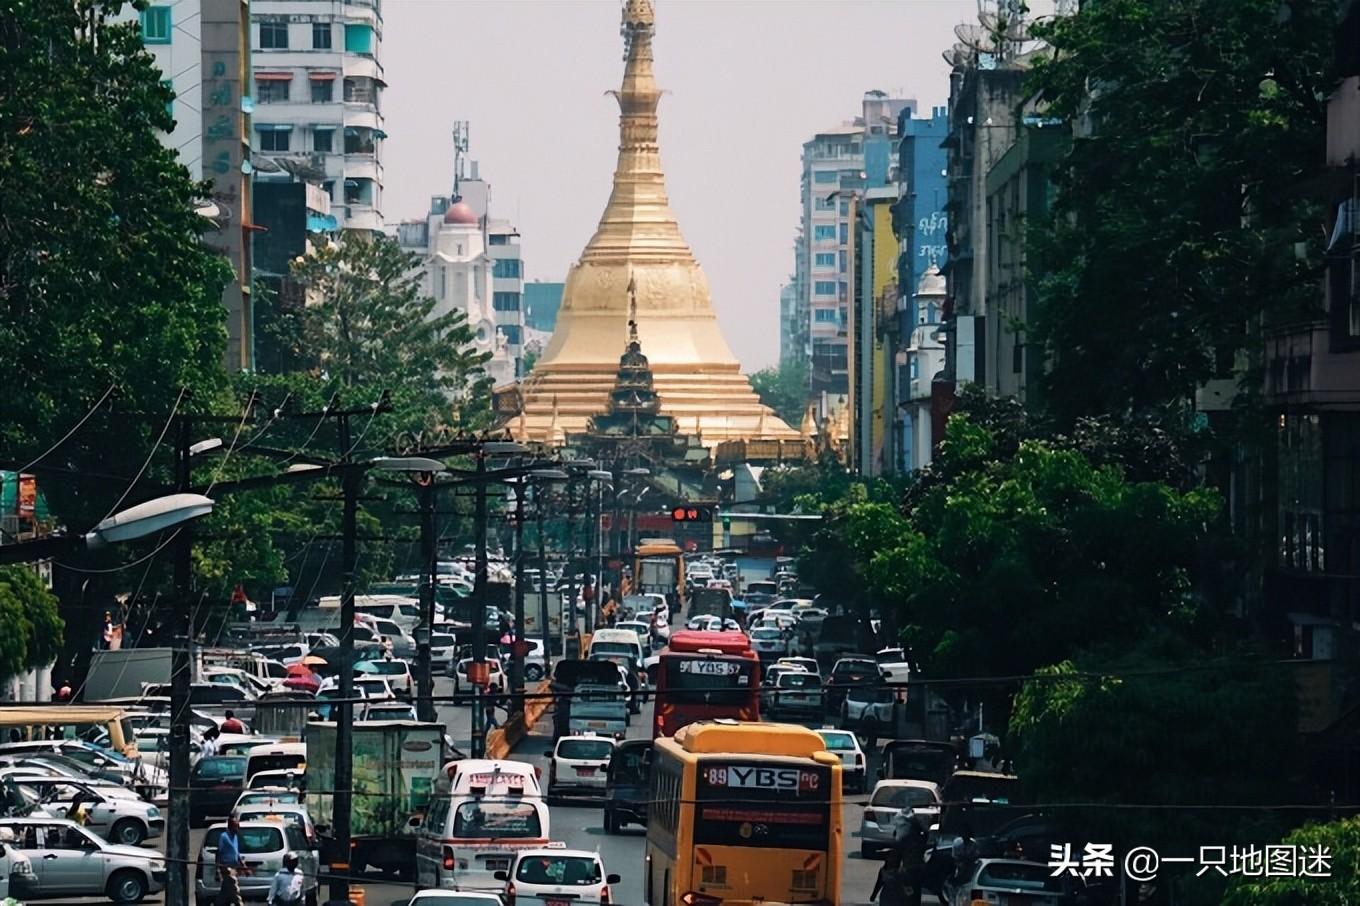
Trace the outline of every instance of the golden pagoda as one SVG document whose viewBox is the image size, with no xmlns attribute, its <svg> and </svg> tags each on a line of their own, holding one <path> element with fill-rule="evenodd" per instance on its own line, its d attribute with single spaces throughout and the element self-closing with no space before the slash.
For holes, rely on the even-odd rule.
<svg viewBox="0 0 1360 906">
<path fill-rule="evenodd" d="M 506 427 L 518 440 L 552 443 L 555 436 L 585 432 L 591 417 L 605 411 L 616 379 L 618 349 L 628 341 L 631 287 L 635 288 L 637 333 L 648 353 L 662 412 L 688 429 L 692 424 L 708 448 L 733 440 L 802 442 L 799 434 L 761 403 L 724 339 L 712 307 L 707 280 L 679 228 L 669 204 L 659 155 L 657 108 L 660 95 L 652 73 L 654 16 L 651 0 L 626 0 L 622 13 L 626 64 L 621 89 L 612 93 L 620 105 L 620 145 L 612 192 L 596 231 L 567 277 L 554 335 L 530 376 L 517 387 L 497 392 L 497 409 Z"/>
</svg>

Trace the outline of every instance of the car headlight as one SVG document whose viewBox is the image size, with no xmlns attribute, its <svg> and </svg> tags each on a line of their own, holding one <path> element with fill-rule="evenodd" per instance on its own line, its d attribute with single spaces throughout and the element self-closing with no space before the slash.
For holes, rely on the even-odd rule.
<svg viewBox="0 0 1360 906">
<path fill-rule="evenodd" d="M 166 870 L 166 863 L 161 860 L 153 860 L 149 862 L 150 868 L 153 872 L 160 872 Z"/>
<path fill-rule="evenodd" d="M 155 806 L 150 806 L 147 810 L 147 817 L 152 818 L 156 818 L 160 817 L 160 813 L 159 809 Z"/>
<path fill-rule="evenodd" d="M 25 861 L 17 862 L 13 867 L 12 871 L 18 874 L 28 876 L 32 876 L 34 873 L 31 863 L 26 860 Z"/>
</svg>

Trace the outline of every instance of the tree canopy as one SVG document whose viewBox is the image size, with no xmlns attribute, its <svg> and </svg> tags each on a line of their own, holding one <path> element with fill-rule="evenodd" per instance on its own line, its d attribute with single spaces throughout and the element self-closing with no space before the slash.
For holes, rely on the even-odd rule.
<svg viewBox="0 0 1360 906">
<path fill-rule="evenodd" d="M 1249 346 L 1247 333 L 1263 314 L 1309 309 L 1318 303 L 1313 274 L 1319 262 L 1295 251 L 1317 248 L 1318 211 L 1289 185 L 1313 169 L 1324 140 L 1324 97 L 1331 88 L 1331 50 L 1336 4 L 1246 0 L 1102 0 L 1034 28 L 1052 50 L 1034 62 L 1030 86 L 1040 96 L 1046 115 L 1066 119 L 1078 127 L 1070 155 L 1056 166 L 1055 217 L 1033 229 L 1030 265 L 1040 280 L 1031 328 L 1050 364 L 1042 379 L 1046 404 L 1064 427 L 1081 415 L 1156 412 L 1187 398 L 1208 378 L 1232 376 L 1232 352 Z"/>
<path fill-rule="evenodd" d="M 1308 824 L 1289 833 L 1281 842 L 1286 846 L 1292 846 L 1302 861 L 1293 876 L 1235 878 L 1221 906 L 1293 906 L 1304 902 L 1312 906 L 1348 906 L 1360 900 L 1360 817 L 1350 817 L 1326 823 Z M 1325 851 L 1329 856 L 1325 864 L 1314 860 Z"/>
<path fill-rule="evenodd" d="M 750 377 L 752 386 L 759 396 L 762 403 L 771 407 L 779 417 L 796 430 L 801 424 L 808 398 L 809 374 L 806 362 L 794 359 L 782 362 L 778 367 L 769 367 L 753 373 Z"/>
<path fill-rule="evenodd" d="M 63 645 L 64 623 L 58 613 L 57 599 L 46 587 L 36 572 L 24 566 L 0 566 L 0 676 L 11 676 L 28 669 L 51 664 Z"/>
</svg>

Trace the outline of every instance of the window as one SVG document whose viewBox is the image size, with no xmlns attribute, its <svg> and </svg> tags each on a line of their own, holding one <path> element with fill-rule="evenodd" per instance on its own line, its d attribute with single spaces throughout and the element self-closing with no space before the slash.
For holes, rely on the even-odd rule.
<svg viewBox="0 0 1360 906">
<path fill-rule="evenodd" d="M 311 82 L 311 103 L 330 103 L 333 99 L 333 90 L 334 80 L 329 80 L 313 79 Z"/>
<path fill-rule="evenodd" d="M 835 209 L 835 199 L 829 195 L 825 197 L 817 197 L 815 200 L 815 208 L 818 210 L 827 211 Z"/>
<path fill-rule="evenodd" d="M 259 48 L 264 49 L 288 49 L 288 26 L 286 20 L 274 19 L 262 19 L 259 26 Z"/>
<path fill-rule="evenodd" d="M 374 33 L 371 26 L 364 24 L 345 24 L 345 50 L 352 53 L 373 54 Z"/>
<path fill-rule="evenodd" d="M 266 78 L 257 78 L 255 100 L 261 104 L 285 102 L 289 100 L 289 90 L 290 80 L 286 79 Z"/>
<path fill-rule="evenodd" d="M 828 224 L 826 225 L 814 225 L 814 241 L 819 241 L 834 240 L 836 236 L 836 226 Z"/>
<path fill-rule="evenodd" d="M 332 48 L 332 28 L 330 23 L 316 22 L 312 24 L 312 47 L 319 50 Z"/>
<path fill-rule="evenodd" d="M 816 309 L 814 312 L 814 321 L 817 323 L 826 323 L 833 324 L 837 322 L 837 314 L 835 310 L 831 309 Z"/>
<path fill-rule="evenodd" d="M 848 224 L 843 222 L 839 224 L 839 242 L 844 245 L 848 240 Z"/>
<path fill-rule="evenodd" d="M 504 234 L 494 234 L 489 237 L 489 245 L 508 245 L 508 235 Z"/>
<path fill-rule="evenodd" d="M 513 345 L 518 345 L 522 344 L 521 329 L 518 325 L 498 325 L 498 331 L 503 334 L 508 344 Z"/>
<path fill-rule="evenodd" d="M 520 294 L 515 292 L 497 291 L 493 293 L 493 309 L 497 311 L 518 311 L 520 307 Z"/>
<path fill-rule="evenodd" d="M 843 272 L 848 269 L 848 262 L 846 250 L 840 250 L 838 257 L 838 269 Z"/>
<path fill-rule="evenodd" d="M 815 253 L 814 267 L 836 268 L 836 256 L 834 252 L 826 253 Z"/>
<path fill-rule="evenodd" d="M 499 259 L 494 262 L 493 276 L 497 278 L 517 278 L 521 277 L 521 261 L 518 259 Z"/>
<path fill-rule="evenodd" d="M 372 129 L 361 127 L 344 127 L 344 153 L 349 154 L 375 154 L 375 149 Z"/>
<path fill-rule="evenodd" d="M 439 299 L 445 298 L 446 294 L 446 267 L 440 266 L 435 269 L 436 285 L 435 296 Z"/>
<path fill-rule="evenodd" d="M 169 79 L 160 80 L 160 85 L 172 94 L 171 98 L 166 101 L 165 110 L 167 115 L 173 117 L 174 113 L 174 100 L 173 81 Z"/>
<path fill-rule="evenodd" d="M 290 150 L 290 138 L 291 130 L 271 127 L 262 125 L 257 127 L 260 141 L 259 147 L 261 151 L 276 152 L 286 152 Z"/>
<path fill-rule="evenodd" d="M 349 102 L 378 104 L 378 89 L 374 79 L 367 77 L 353 77 L 344 79 L 344 101 Z"/>
<path fill-rule="evenodd" d="M 834 170 L 822 170 L 814 172 L 814 182 L 818 184 L 831 184 L 838 182 L 838 172 Z"/>
<path fill-rule="evenodd" d="M 814 294 L 819 295 L 834 295 L 836 292 L 836 285 L 835 281 L 815 281 L 814 286 Z"/>
<path fill-rule="evenodd" d="M 145 44 L 166 44 L 171 43 L 172 37 L 171 7 L 162 5 L 155 5 L 140 12 L 140 26 L 142 38 Z"/>
</svg>

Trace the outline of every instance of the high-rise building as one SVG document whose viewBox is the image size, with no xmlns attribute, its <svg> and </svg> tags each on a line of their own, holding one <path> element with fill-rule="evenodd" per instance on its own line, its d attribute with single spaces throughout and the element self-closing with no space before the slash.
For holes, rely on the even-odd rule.
<svg viewBox="0 0 1360 906">
<path fill-rule="evenodd" d="M 252 299 L 252 230 L 253 222 L 250 108 L 250 0 L 162 0 L 139 11 L 125 10 L 124 16 L 138 15 L 142 39 L 175 96 L 170 109 L 175 121 L 174 129 L 163 137 L 163 144 L 177 151 L 181 162 L 195 179 L 213 181 L 212 201 L 202 211 L 213 223 L 203 242 L 225 255 L 235 274 L 223 289 L 222 300 L 227 313 L 228 344 L 223 358 L 228 371 L 254 368 L 254 317 Z"/>
<path fill-rule="evenodd" d="M 503 337 L 515 366 L 514 378 L 523 377 L 524 331 L 525 326 L 523 306 L 524 284 L 524 263 L 522 258 L 519 231 L 507 220 L 492 217 L 491 185 L 480 177 L 478 161 L 470 161 L 470 176 L 457 179 L 457 193 L 472 209 L 484 226 L 487 254 L 492 263 L 492 299 L 496 328 Z"/>
<path fill-rule="evenodd" d="M 897 183 L 896 139 L 899 114 L 916 110 L 915 99 L 890 97 L 878 90 L 865 93 L 859 118 L 818 133 L 803 146 L 801 186 L 802 216 L 796 252 L 794 288 L 799 293 L 791 307 L 805 334 L 790 328 L 790 354 L 801 344 L 811 367 L 810 393 L 819 401 L 819 416 L 847 404 L 850 391 L 848 344 L 851 263 L 849 259 L 852 196 L 862 197 L 865 190 Z"/>
<path fill-rule="evenodd" d="M 796 276 L 791 276 L 788 283 L 781 285 L 779 294 L 780 318 L 780 361 L 781 365 L 794 361 L 806 361 L 806 354 L 802 345 L 803 326 L 799 319 L 798 294 L 799 289 Z"/>
<path fill-rule="evenodd" d="M 380 231 L 383 227 L 382 209 L 384 120 L 381 110 L 381 93 L 385 85 L 381 60 L 382 22 L 380 0 L 253 0 L 250 10 L 254 70 L 253 77 L 254 121 L 257 179 L 316 182 L 331 196 L 331 212 L 342 230 Z"/>
</svg>

